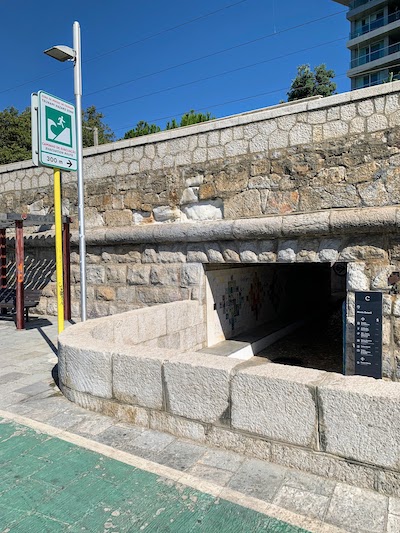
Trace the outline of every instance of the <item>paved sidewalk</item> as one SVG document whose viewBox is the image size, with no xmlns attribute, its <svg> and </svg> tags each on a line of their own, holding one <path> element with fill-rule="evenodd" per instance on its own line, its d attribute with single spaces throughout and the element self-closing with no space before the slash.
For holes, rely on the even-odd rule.
<svg viewBox="0 0 400 533">
<path fill-rule="evenodd" d="M 0 423 L 0 460 L 2 464 L 2 473 L 0 485 L 0 527 L 2 531 L 27 531 L 48 532 L 85 531 L 93 532 L 108 531 L 159 531 L 182 532 L 219 531 L 223 533 L 254 531 L 269 531 L 279 533 L 301 533 L 306 531 L 265 515 L 175 482 L 72 444 L 3 419 Z"/>
<path fill-rule="evenodd" d="M 66 400 L 55 385 L 52 374 L 56 361 L 56 325 L 54 319 L 40 318 L 29 322 L 27 331 L 16 331 L 14 323 L 0 320 L 0 461 L 2 467 L 0 479 L 0 532 L 107 531 L 115 533 L 140 531 L 167 532 L 227 531 L 232 532 L 280 531 L 291 533 L 302 531 L 321 532 L 398 533 L 400 529 L 400 500 L 240 455 L 232 452 L 218 450 L 164 433 L 120 423 L 109 417 L 87 411 Z"/>
</svg>

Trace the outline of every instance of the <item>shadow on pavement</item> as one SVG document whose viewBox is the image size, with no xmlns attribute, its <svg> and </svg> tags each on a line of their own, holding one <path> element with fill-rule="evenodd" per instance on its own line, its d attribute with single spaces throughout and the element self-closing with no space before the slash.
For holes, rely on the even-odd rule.
<svg viewBox="0 0 400 533">
<path fill-rule="evenodd" d="M 58 364 L 57 364 L 52 368 L 51 375 L 52 373 L 52 377 L 57 387 L 59 387 L 59 381 L 58 368 Z"/>
<path fill-rule="evenodd" d="M 42 337 L 46 342 L 51 349 L 55 355 L 58 355 L 58 351 L 56 346 L 52 341 L 46 334 L 41 327 L 36 328 Z"/>
<path fill-rule="evenodd" d="M 32 317 L 34 318 L 30 318 L 28 322 L 25 322 L 25 329 L 27 330 L 40 329 L 40 328 L 49 326 L 53 325 L 48 319 L 44 318 L 38 318 Z"/>
<path fill-rule="evenodd" d="M 48 319 L 40 317 L 36 317 L 30 316 L 28 321 L 25 320 L 25 329 L 28 330 L 37 329 L 41 327 L 51 326 L 53 324 Z M 16 324 L 16 319 L 15 314 L 0 314 L 0 322 L 12 323 Z"/>
</svg>

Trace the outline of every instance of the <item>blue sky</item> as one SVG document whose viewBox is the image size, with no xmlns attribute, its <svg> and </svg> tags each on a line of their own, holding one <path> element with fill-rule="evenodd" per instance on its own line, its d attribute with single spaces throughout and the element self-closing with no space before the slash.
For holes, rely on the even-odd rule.
<svg viewBox="0 0 400 533">
<path fill-rule="evenodd" d="M 0 79 L 0 109 L 13 106 L 21 110 L 29 106 L 31 92 L 42 90 L 73 102 L 73 64 L 58 62 L 44 55 L 43 50 L 57 44 L 72 45 L 72 24 L 75 19 L 81 23 L 83 71 L 83 108 L 93 105 L 105 115 L 105 119 L 119 139 L 141 119 L 162 126 L 174 116 L 178 118 L 189 109 L 210 111 L 216 118 L 276 104 L 284 98 L 299 64 L 308 63 L 312 66 L 325 63 L 336 72 L 337 93 L 348 91 L 351 85 L 345 75 L 350 58 L 346 46 L 349 29 L 344 7 L 332 0 L 204 0 L 196 2 L 186 0 L 154 1 L 116 0 L 112 2 L 88 0 L 70 0 L 66 2 L 20 0 L 12 2 L 0 0 L 2 75 Z"/>
</svg>

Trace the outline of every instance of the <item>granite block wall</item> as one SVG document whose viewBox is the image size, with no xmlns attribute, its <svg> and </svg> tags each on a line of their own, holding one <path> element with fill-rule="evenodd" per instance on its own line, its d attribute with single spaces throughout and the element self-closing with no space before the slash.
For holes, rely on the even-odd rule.
<svg viewBox="0 0 400 533">
<path fill-rule="evenodd" d="M 166 132 L 86 149 L 84 158 L 86 219 L 88 227 L 124 227 L 139 224 L 227 219 L 341 208 L 394 205 L 400 201 L 400 190 L 397 168 L 400 160 L 400 112 L 399 101 L 400 81 L 380 86 L 320 99 L 313 99 L 277 106 Z M 29 161 L 0 167 L 0 212 L 8 211 L 46 213 L 52 210 L 52 182 L 51 169 L 33 167 Z M 77 212 L 76 174 L 63 172 L 64 211 L 74 216 Z"/>
<path fill-rule="evenodd" d="M 323 99 L 312 99 L 260 110 L 171 131 L 86 149 L 84 158 L 88 265 L 88 309 L 90 317 L 102 316 L 141 307 L 188 299 L 206 303 L 205 265 L 269 263 L 343 262 L 348 264 L 347 339 L 350 354 L 354 335 L 352 319 L 354 291 L 371 289 L 384 292 L 384 375 L 397 379 L 400 348 L 395 287 L 388 283 L 390 274 L 400 270 L 397 239 L 400 192 L 398 174 L 400 158 L 400 81 Z M 0 210 L 43 214 L 53 211 L 51 169 L 33 167 L 29 161 L 0 167 Z M 44 286 L 39 312 L 54 314 L 56 307 L 52 267 L 52 234 L 39 227 L 26 243 L 27 257 L 35 258 L 30 268 Z M 63 173 L 63 211 L 74 217 L 77 210 L 75 173 Z M 79 315 L 79 261 L 76 232 L 72 234 L 72 283 L 73 315 Z M 44 285 L 42 273 L 44 259 L 49 268 Z"/>
</svg>

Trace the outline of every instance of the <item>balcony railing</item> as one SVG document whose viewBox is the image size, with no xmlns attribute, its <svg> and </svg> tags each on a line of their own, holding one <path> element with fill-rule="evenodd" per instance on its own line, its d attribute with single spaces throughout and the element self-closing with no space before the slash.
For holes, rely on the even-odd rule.
<svg viewBox="0 0 400 533">
<path fill-rule="evenodd" d="M 382 17 L 365 25 L 350 33 L 350 40 L 360 36 L 386 25 L 396 21 L 400 19 L 400 10 L 393 13 L 386 17 Z"/>
<path fill-rule="evenodd" d="M 374 86 L 385 83 L 389 80 L 387 75 L 386 78 L 378 79 L 374 80 L 370 80 L 367 82 L 360 84 L 358 84 L 353 88 L 358 89 Z M 400 79 L 400 74 L 395 74 L 390 81 L 399 81 Z"/>
<path fill-rule="evenodd" d="M 369 63 L 376 60 L 398 52 L 400 51 L 400 42 L 390 45 L 389 47 L 380 49 L 363 55 L 356 58 L 351 61 L 350 67 L 353 68 Z"/>
<path fill-rule="evenodd" d="M 360 6 L 368 3 L 374 0 L 355 0 L 349 4 L 349 10 L 354 9 Z"/>
</svg>

